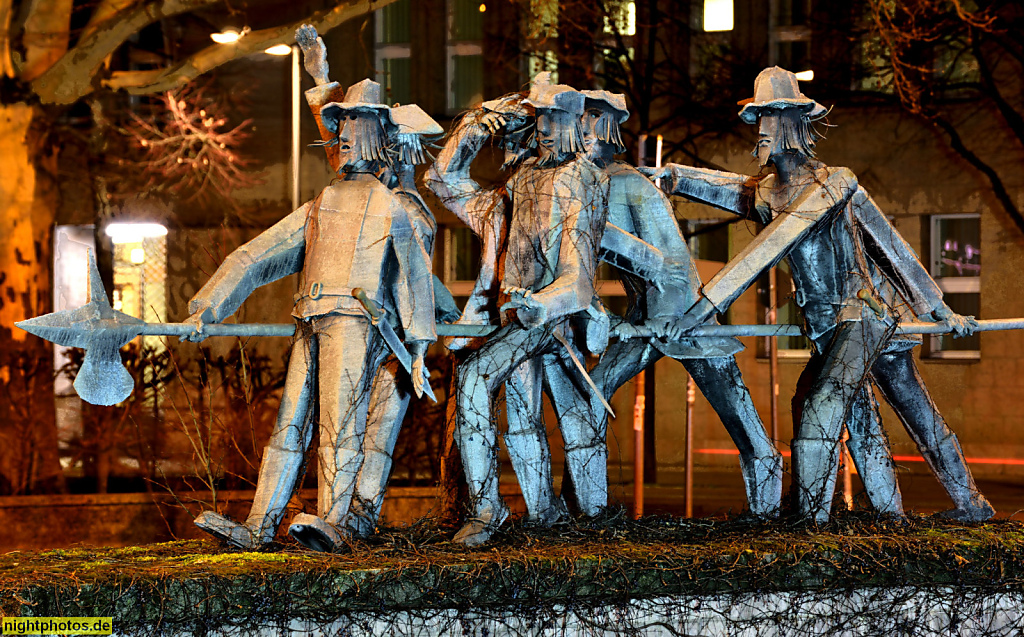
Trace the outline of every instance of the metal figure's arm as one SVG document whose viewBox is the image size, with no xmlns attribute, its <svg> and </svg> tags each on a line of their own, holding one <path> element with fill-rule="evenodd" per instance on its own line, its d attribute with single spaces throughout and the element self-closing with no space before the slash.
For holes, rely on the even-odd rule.
<svg viewBox="0 0 1024 637">
<path fill-rule="evenodd" d="M 602 236 L 600 248 L 600 259 L 609 263 L 625 271 L 658 285 L 662 278 L 665 267 L 665 257 L 659 249 L 608 221 Z"/>
<path fill-rule="evenodd" d="M 756 178 L 745 175 L 669 163 L 660 168 L 641 168 L 640 171 L 651 179 L 660 179 L 661 189 L 668 193 L 678 195 L 748 218 L 753 210 L 754 192 L 756 188 Z"/>
<path fill-rule="evenodd" d="M 698 303 L 697 315 L 702 319 L 710 318 L 711 314 L 723 312 L 765 271 L 781 261 L 798 242 L 824 217 L 852 195 L 858 186 L 855 175 L 847 169 L 831 171 L 825 180 L 806 186 L 772 222 L 739 254 L 729 261 L 703 288 L 703 297 Z"/>
<path fill-rule="evenodd" d="M 933 320 L 947 325 L 957 337 L 971 334 L 979 326 L 973 317 L 958 315 L 944 302 L 942 292 L 912 249 L 895 229 L 867 192 L 860 188 L 851 200 L 855 218 L 865 239 L 867 249 L 873 261 L 897 290 L 918 317 L 924 320 Z"/>
<path fill-rule="evenodd" d="M 609 204 L 609 219 L 616 219 L 623 215 L 628 215 L 636 235 L 661 251 L 665 261 L 664 273 L 654 281 L 658 289 L 649 293 L 647 305 L 650 316 L 673 315 L 681 314 L 693 304 L 701 284 L 695 265 L 674 214 L 673 208 L 667 196 L 653 184 L 635 171 L 630 170 L 619 178 L 626 178 L 624 185 L 628 190 L 626 210 L 616 210 L 621 204 L 618 197 L 611 198 Z"/>
<path fill-rule="evenodd" d="M 483 235 L 488 218 L 494 214 L 499 214 L 504 205 L 504 197 L 500 191 L 483 189 L 470 175 L 470 166 L 491 134 L 485 124 L 487 112 L 482 109 L 477 109 L 465 115 L 452 132 L 446 144 L 425 176 L 425 184 L 442 202 L 445 206 L 479 236 Z"/>
<path fill-rule="evenodd" d="M 403 191 L 398 191 L 393 212 L 392 243 L 398 264 L 398 270 L 393 297 L 404 334 L 405 343 L 411 344 L 421 342 L 425 345 L 436 340 L 434 317 L 435 309 L 433 288 L 434 284 L 431 266 L 433 238 L 436 228 L 433 218 L 426 210 L 419 197 Z"/>
<path fill-rule="evenodd" d="M 255 238 L 238 248 L 230 254 L 202 288 L 189 301 L 189 311 L 197 323 L 218 323 L 234 313 L 242 303 L 256 288 L 302 270 L 305 249 L 304 230 L 306 218 L 312 202 L 308 202 Z"/>
<path fill-rule="evenodd" d="M 318 86 L 330 83 L 329 77 L 329 67 L 326 56 L 326 48 L 315 27 L 308 24 L 303 24 L 295 31 L 296 42 L 303 53 L 304 67 L 307 72 L 316 82 Z"/>
<path fill-rule="evenodd" d="M 904 298 L 917 316 L 925 316 L 943 304 L 941 291 L 904 239 L 898 233 L 867 192 L 860 188 L 852 200 L 854 214 L 873 260 Z"/>
</svg>

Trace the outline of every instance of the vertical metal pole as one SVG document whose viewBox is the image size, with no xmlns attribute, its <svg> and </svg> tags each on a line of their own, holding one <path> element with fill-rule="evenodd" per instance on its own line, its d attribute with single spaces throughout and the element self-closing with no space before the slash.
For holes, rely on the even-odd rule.
<svg viewBox="0 0 1024 637">
<path fill-rule="evenodd" d="M 645 391 L 646 373 L 642 371 L 634 378 L 634 409 L 633 418 L 634 440 L 634 475 L 633 516 L 635 520 L 643 515 L 644 497 L 643 489 L 644 481 L 644 425 L 646 396 Z M 638 140 L 638 166 L 645 166 L 647 133 L 640 133 Z"/>
<path fill-rule="evenodd" d="M 696 387 L 692 376 L 687 375 L 686 410 L 685 453 L 685 476 L 684 480 L 685 494 L 685 517 L 690 519 L 693 515 L 693 442 L 694 420 L 694 408 L 696 392 Z"/>
<path fill-rule="evenodd" d="M 646 400 L 645 389 L 645 372 L 641 371 L 635 378 L 634 386 L 635 390 L 633 419 L 634 439 L 634 496 L 633 515 L 634 519 L 638 519 L 643 515 L 644 501 L 644 433 L 645 405 Z"/>
<path fill-rule="evenodd" d="M 779 441 L 778 422 L 778 397 L 779 393 L 778 372 L 778 350 L 777 337 L 769 337 L 769 349 L 770 401 L 770 421 L 771 439 L 775 442 Z M 777 270 L 773 267 L 769 272 L 769 298 L 767 318 L 766 322 L 771 325 L 777 324 Z"/>
<path fill-rule="evenodd" d="M 298 45 L 292 45 L 292 92 L 292 101 L 291 108 L 292 112 L 291 167 L 291 190 L 292 210 L 298 209 L 300 202 L 300 160 L 301 156 L 300 135 L 300 100 L 301 94 L 300 59 L 300 51 Z"/>
</svg>

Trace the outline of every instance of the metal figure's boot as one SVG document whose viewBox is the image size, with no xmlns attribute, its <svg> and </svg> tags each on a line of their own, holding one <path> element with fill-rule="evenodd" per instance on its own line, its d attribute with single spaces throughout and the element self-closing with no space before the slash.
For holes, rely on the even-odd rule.
<svg viewBox="0 0 1024 637">
<path fill-rule="evenodd" d="M 995 514 L 995 510 L 978 488 L 963 456 L 962 449 L 956 437 L 952 435 L 939 443 L 933 448 L 922 449 L 922 455 L 949 495 L 955 505 L 953 509 L 941 512 L 939 516 L 963 522 L 978 522 L 990 519 Z"/>
<path fill-rule="evenodd" d="M 838 442 L 811 439 L 809 440 L 793 440 L 792 447 L 794 486 L 798 512 L 802 517 L 820 524 L 828 521 L 836 482 L 838 459 Z"/>
<path fill-rule="evenodd" d="M 754 515 L 760 518 L 769 519 L 777 517 L 781 508 L 782 486 L 782 455 L 777 453 L 771 456 L 747 459 L 741 459 L 741 468 L 750 511 Z"/>
<path fill-rule="evenodd" d="M 584 515 L 590 517 L 595 517 L 599 515 L 606 509 L 608 497 L 607 458 L 607 446 L 603 440 L 598 444 L 584 448 L 565 448 L 565 460 L 569 469 L 575 491 L 576 499 L 580 512 Z"/>
<path fill-rule="evenodd" d="M 487 541 L 509 516 L 509 512 L 499 492 L 497 462 L 495 456 L 496 450 L 483 440 L 481 433 L 477 432 L 475 436 L 460 436 L 459 444 L 472 507 L 474 514 L 453 538 L 453 542 L 471 547 L 480 545 Z"/>
<path fill-rule="evenodd" d="M 868 498 L 877 513 L 903 517 L 904 513 L 901 494 L 890 450 L 884 438 L 870 436 L 866 437 L 851 437 L 846 441 L 847 448 L 864 486 Z"/>
<path fill-rule="evenodd" d="M 336 528 L 317 516 L 305 513 L 300 513 L 294 517 L 289 527 L 288 532 L 297 542 L 312 550 L 320 552 L 335 552 L 344 544 L 344 536 Z"/>
<path fill-rule="evenodd" d="M 252 508 L 245 524 L 240 524 L 213 512 L 204 512 L 195 519 L 196 526 L 235 547 L 251 550 L 272 542 L 302 470 L 304 452 L 282 449 L 269 445 L 265 447 Z"/>
</svg>

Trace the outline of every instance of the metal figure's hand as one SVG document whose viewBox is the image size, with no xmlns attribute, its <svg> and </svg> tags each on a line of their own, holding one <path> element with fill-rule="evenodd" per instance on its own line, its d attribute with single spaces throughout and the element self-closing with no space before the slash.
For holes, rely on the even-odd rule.
<svg viewBox="0 0 1024 637">
<path fill-rule="evenodd" d="M 509 287 L 503 291 L 510 297 L 509 301 L 502 306 L 501 311 L 511 308 L 516 309 L 518 318 L 524 327 L 531 329 L 538 327 L 546 322 L 548 310 L 546 306 L 534 298 L 531 290 L 519 287 Z"/>
<path fill-rule="evenodd" d="M 497 134 L 517 130 L 525 124 L 530 114 L 522 104 L 523 95 L 518 93 L 512 93 L 484 103 L 481 109 L 483 113 L 479 122 L 490 134 Z"/>
<path fill-rule="evenodd" d="M 329 67 L 326 55 L 326 48 L 313 25 L 303 24 L 295 32 L 296 42 L 302 51 L 305 69 L 314 79 L 318 85 L 329 84 Z"/>
<path fill-rule="evenodd" d="M 979 325 L 973 316 L 966 316 L 955 313 L 949 306 L 943 303 L 941 306 L 933 310 L 932 314 L 938 323 L 941 323 L 949 329 L 955 338 L 959 338 L 972 335 L 978 329 Z"/>
<path fill-rule="evenodd" d="M 479 123 L 489 134 L 494 135 L 498 134 L 502 131 L 509 120 L 506 114 L 490 111 L 485 111 L 480 118 Z"/>
<path fill-rule="evenodd" d="M 412 370 L 411 374 L 414 392 L 417 398 L 421 398 L 425 392 L 429 393 L 430 386 L 429 383 L 429 371 L 426 366 L 423 354 L 419 353 L 415 357 L 412 363 Z"/>
<path fill-rule="evenodd" d="M 205 324 L 202 317 L 208 307 L 202 307 L 182 322 L 183 324 L 192 326 L 192 331 L 188 334 L 180 336 L 179 339 L 182 342 L 193 342 L 197 343 L 201 342 L 207 338 L 207 334 L 205 334 L 203 329 Z"/>
</svg>

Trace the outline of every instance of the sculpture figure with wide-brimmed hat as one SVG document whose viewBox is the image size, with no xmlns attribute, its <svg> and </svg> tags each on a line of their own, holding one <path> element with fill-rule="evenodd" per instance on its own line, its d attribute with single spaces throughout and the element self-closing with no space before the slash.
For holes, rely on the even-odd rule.
<svg viewBox="0 0 1024 637">
<path fill-rule="evenodd" d="M 940 417 L 911 361 L 893 354 L 908 348 L 892 338 L 899 317 L 878 277 L 882 274 L 913 313 L 923 319 L 943 323 L 957 336 L 969 334 L 978 326 L 973 319 L 952 312 L 925 268 L 848 168 L 828 167 L 814 157 L 816 134 L 811 124 L 828 110 L 800 92 L 796 75 L 778 66 L 763 70 L 755 81 L 754 97 L 742 103 L 741 119 L 758 125 L 759 138 L 754 152 L 762 169 L 775 168 L 755 177 L 675 165 L 646 171 L 649 176 L 661 179 L 665 190 L 748 217 L 766 227 L 703 288 L 701 297 L 672 329 L 683 333 L 723 311 L 765 271 L 786 257 L 793 274 L 796 302 L 801 307 L 815 352 L 801 379 L 803 390 L 794 401 L 793 477 L 798 514 L 820 523 L 829 519 L 839 457 L 839 438 L 846 423 L 850 434 L 848 446 L 874 504 L 882 512 L 903 515 L 893 462 L 874 405 L 869 379 L 877 381 L 956 504 L 950 516 L 963 520 L 985 520 L 994 513 L 970 477 L 955 437 Z"/>
<path fill-rule="evenodd" d="M 314 431 L 313 414 L 319 413 L 318 497 L 317 514 L 298 514 L 293 520 L 288 532 L 301 543 L 316 550 L 331 551 L 341 546 L 349 525 L 350 506 L 364 454 L 364 439 L 372 385 L 378 369 L 390 352 L 409 362 L 410 383 L 417 396 L 430 389 L 423 358 L 429 344 L 436 339 L 431 277 L 423 275 L 422 245 L 417 245 L 408 206 L 383 178 L 392 164 L 389 134 L 396 129 L 390 107 L 381 103 L 378 83 L 366 79 L 348 88 L 342 102 L 327 102 L 318 109 L 323 131 L 328 133 L 327 143 L 336 148 L 338 178 L 315 198 L 230 255 L 190 302 L 193 341 L 203 339 L 203 324 L 221 321 L 230 316 L 255 288 L 293 273 L 300 273 L 293 314 L 298 324 L 277 420 L 263 457 L 252 510 L 245 523 L 239 524 L 211 511 L 201 514 L 195 524 L 240 548 L 254 548 L 272 541 L 298 479 Z"/>
</svg>

